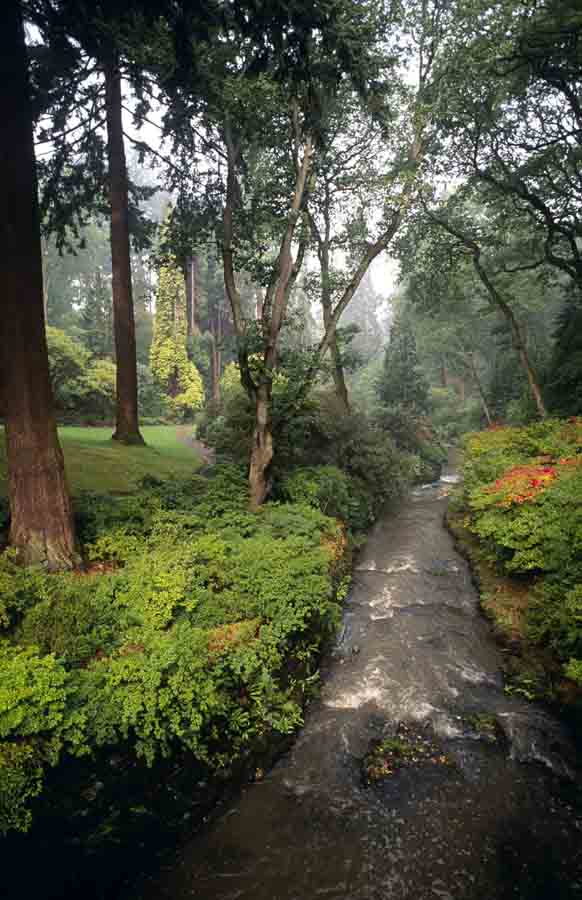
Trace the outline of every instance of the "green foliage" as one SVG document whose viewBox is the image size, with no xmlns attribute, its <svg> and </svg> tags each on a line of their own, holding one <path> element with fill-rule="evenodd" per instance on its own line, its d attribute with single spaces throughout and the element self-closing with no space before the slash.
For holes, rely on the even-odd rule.
<svg viewBox="0 0 582 900">
<path fill-rule="evenodd" d="M 89 362 L 90 355 L 80 342 L 75 340 L 63 331 L 53 327 L 47 326 L 47 339 L 52 388 L 56 406 L 61 411 L 66 411 L 74 402 L 77 383 L 85 372 Z"/>
<path fill-rule="evenodd" d="M 582 308 L 577 297 L 572 297 L 564 305 L 558 318 L 553 354 L 550 362 L 546 394 L 552 412 L 559 415 L 582 415 Z"/>
<path fill-rule="evenodd" d="M 0 632 L 10 631 L 17 625 L 26 609 L 38 599 L 43 580 L 42 571 L 31 568 L 24 568 L 17 563 L 17 555 L 16 551 L 9 549 L 0 555 Z"/>
<path fill-rule="evenodd" d="M 582 659 L 571 658 L 565 667 L 565 673 L 568 678 L 580 685 L 582 685 Z"/>
<path fill-rule="evenodd" d="M 528 615 L 529 633 L 534 641 L 550 646 L 563 661 L 572 658 L 582 658 L 582 581 L 576 584 L 568 590 L 560 578 L 554 577 L 546 581 L 537 591 Z"/>
<path fill-rule="evenodd" d="M 5 639 L 0 644 L 0 664 L 3 676 L 0 686 L 0 738 L 16 735 L 27 737 L 41 733 L 49 733 L 62 725 L 64 718 L 68 690 L 66 684 L 67 678 L 65 670 L 57 661 L 53 655 L 41 655 L 36 647 L 14 647 Z"/>
<path fill-rule="evenodd" d="M 430 413 L 430 421 L 440 439 L 450 441 L 457 438 L 461 435 L 479 428 L 482 413 L 479 402 L 475 399 L 471 399 L 461 402 L 458 394 L 453 388 L 437 387 L 431 387 L 429 391 Z"/>
<path fill-rule="evenodd" d="M 350 522 L 350 504 L 352 500 L 350 496 L 350 485 L 348 476 L 335 466 L 321 466 L 317 467 L 295 469 L 285 480 L 282 487 L 282 493 L 292 502 L 306 503 L 319 509 L 323 512 L 346 522 Z"/>
<path fill-rule="evenodd" d="M 377 389 L 380 400 L 387 406 L 400 406 L 411 413 L 419 414 L 426 413 L 429 405 L 428 394 L 428 385 L 419 367 L 415 337 L 411 323 L 405 315 L 395 320 L 391 328 L 390 341 L 385 352 L 383 371 L 377 383 Z"/>
<path fill-rule="evenodd" d="M 294 403 L 292 390 L 286 379 L 278 378 L 274 384 L 273 429 L 278 453 L 274 462 L 275 496 L 312 503 L 348 524 L 355 531 L 364 531 L 391 498 L 398 496 L 413 479 L 418 468 L 418 461 L 410 453 L 399 451 L 389 434 L 364 413 L 354 412 L 347 414 L 337 408 L 335 395 L 322 392 Z M 226 392 L 221 416 L 206 426 L 205 438 L 223 457 L 246 458 L 250 445 L 253 423 L 253 410 L 243 390 L 233 379 Z"/>
<path fill-rule="evenodd" d="M 27 831 L 32 821 L 32 814 L 29 807 L 31 801 L 42 792 L 44 769 L 33 744 L 21 740 L 19 743 L 0 743 L 0 834 L 10 830 Z"/>
<path fill-rule="evenodd" d="M 184 276 L 175 263 L 160 266 L 153 338 L 150 350 L 150 363 L 153 376 L 168 398 L 168 404 L 175 418 L 183 419 L 201 407 L 204 399 L 204 389 L 202 379 L 195 365 L 188 359 L 186 333 L 186 304 Z"/>
<path fill-rule="evenodd" d="M 90 354 L 81 343 L 58 329 L 47 327 L 47 337 L 51 377 L 57 410 L 60 415 L 69 419 L 93 419 L 97 421 L 107 421 L 113 417 L 115 408 L 116 382 L 116 367 L 110 359 L 91 358 Z"/>
<path fill-rule="evenodd" d="M 535 589 L 527 612 L 528 634 L 532 641 L 550 647 L 556 656 L 566 664 L 566 672 L 577 673 L 576 660 L 582 656 L 582 454 L 582 421 L 578 419 L 548 420 L 520 428 L 496 428 L 485 432 L 468 435 L 465 441 L 465 501 L 469 513 L 467 524 L 480 539 L 489 556 L 504 572 L 531 579 Z"/>
<path fill-rule="evenodd" d="M 446 450 L 442 447 L 433 430 L 431 422 L 425 417 L 400 405 L 383 407 L 376 414 L 376 419 L 381 429 L 389 435 L 401 452 L 409 454 L 414 458 L 414 480 L 418 482 L 430 482 L 438 479 L 443 465 L 447 457 Z"/>
<path fill-rule="evenodd" d="M 55 575 L 49 580 L 44 580 L 39 595 L 39 599 L 25 615 L 17 633 L 19 642 L 36 647 L 44 654 L 52 654 L 69 666 L 83 665 L 98 653 L 106 650 L 114 645 L 119 618 L 112 600 L 112 586 L 110 576 L 84 577 L 65 575 Z"/>
<path fill-rule="evenodd" d="M 10 829 L 27 830 L 31 820 L 29 803 L 42 789 L 45 768 L 58 762 L 61 750 L 65 744 L 77 749 L 82 746 L 83 716 L 71 702 L 71 691 L 66 671 L 52 655 L 41 655 L 36 647 L 15 647 L 5 640 L 0 640 L 0 803 L 0 832 Z"/>
<path fill-rule="evenodd" d="M 339 619 L 333 586 L 346 542 L 336 521 L 304 504 L 268 504 L 255 514 L 249 512 L 246 479 L 237 466 L 216 466 L 215 478 L 163 481 L 149 477 L 136 495 L 111 497 L 84 495 L 80 501 L 80 530 L 96 573 L 51 575 L 39 570 L 17 570 L 10 552 L 0 557 L 0 593 L 6 637 L 0 645 L 0 757 L 5 764 L 0 777 L 0 828 L 28 828 L 33 798 L 41 791 L 47 768 L 72 755 L 121 742 L 149 760 L 185 748 L 213 768 L 228 769 L 256 738 L 272 730 L 287 734 L 300 723 L 303 692 L 314 676 L 315 657 L 323 640 Z"/>
<path fill-rule="evenodd" d="M 83 415 L 94 418 L 98 421 L 104 421 L 113 419 L 115 408 L 116 386 L 116 366 L 110 359 L 95 359 L 90 364 L 87 370 L 79 380 L 77 391 L 77 403 L 76 410 Z"/>
</svg>

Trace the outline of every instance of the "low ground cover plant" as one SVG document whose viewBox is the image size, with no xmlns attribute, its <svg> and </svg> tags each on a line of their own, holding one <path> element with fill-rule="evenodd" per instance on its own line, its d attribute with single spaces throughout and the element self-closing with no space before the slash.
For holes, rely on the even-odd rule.
<svg viewBox="0 0 582 900">
<path fill-rule="evenodd" d="M 566 420 L 554 419 L 521 427 L 499 427 L 468 435 L 465 440 L 464 472 L 466 523 L 480 541 L 488 557 L 503 572 L 531 585 L 530 600 L 527 611 L 528 635 L 531 640 L 550 648 L 561 661 L 569 678 L 582 682 L 582 417 Z"/>
<path fill-rule="evenodd" d="M 304 693 L 314 676 L 318 649 L 339 618 L 335 587 L 341 579 L 345 538 L 340 523 L 307 503 L 268 504 L 256 514 L 248 512 L 245 476 L 235 466 L 218 466 L 213 478 L 162 481 L 149 477 L 136 494 L 122 496 L 84 495 L 80 501 L 79 527 L 90 564 L 87 573 L 49 575 L 40 570 L 18 568 L 10 551 L 0 555 L 0 829 L 27 829 L 48 769 L 69 756 L 91 755 L 99 748 L 122 744 L 147 761 L 185 749 L 211 768 L 224 771 L 248 751 L 254 740 L 268 733 L 289 733 L 300 723 Z"/>
</svg>

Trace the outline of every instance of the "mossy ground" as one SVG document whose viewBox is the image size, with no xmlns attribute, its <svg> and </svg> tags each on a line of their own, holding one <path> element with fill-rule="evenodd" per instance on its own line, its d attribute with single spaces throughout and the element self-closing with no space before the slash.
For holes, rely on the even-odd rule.
<svg viewBox="0 0 582 900">
<path fill-rule="evenodd" d="M 67 473 L 73 495 L 86 490 L 96 493 L 132 493 L 145 475 L 154 475 L 161 480 L 173 476 L 186 478 L 198 469 L 202 463 L 201 455 L 184 441 L 184 434 L 193 430 L 188 426 L 163 425 L 159 426 L 145 426 L 141 429 L 146 446 L 127 446 L 111 439 L 113 430 L 110 426 L 99 427 L 65 426 L 59 428 L 59 436 L 64 455 Z M 7 477 L 4 435 L 0 435 L 0 497 L 7 494 Z"/>
<path fill-rule="evenodd" d="M 495 715 L 488 713 L 478 713 L 468 717 L 467 722 L 469 726 L 481 740 L 484 740 L 490 743 L 498 743 L 503 737 L 503 731 Z"/>
<path fill-rule="evenodd" d="M 451 766 L 453 763 L 436 741 L 422 728 L 400 722 L 394 736 L 373 742 L 363 761 L 362 766 L 364 782 L 368 785 L 392 776 L 400 770 L 406 768 L 430 765 Z"/>
</svg>

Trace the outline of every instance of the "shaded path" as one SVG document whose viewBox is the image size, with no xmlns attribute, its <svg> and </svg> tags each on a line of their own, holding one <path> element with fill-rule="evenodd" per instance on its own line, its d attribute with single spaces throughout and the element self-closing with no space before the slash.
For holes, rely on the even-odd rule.
<svg viewBox="0 0 582 900">
<path fill-rule="evenodd" d="M 236 805 L 185 846 L 161 874 L 130 896 L 144 900 L 195 898 L 202 900 L 315 900 L 319 897 L 358 900 L 445 898 L 460 900 L 523 898 L 537 900 L 582 897 L 582 821 L 573 808 L 575 784 L 564 776 L 574 768 L 574 753 L 557 722 L 539 708 L 503 694 L 499 652 L 479 611 L 467 568 L 443 526 L 444 489 L 421 490 L 375 527 L 359 560 L 335 656 L 328 664 L 320 699 L 308 709 L 305 727 L 291 751 L 264 780 L 245 789 Z M 401 721 L 418 723 L 435 737 L 455 763 L 454 767 L 427 766 L 403 770 L 373 787 L 363 786 L 360 763 L 372 740 L 393 734 Z M 475 731 L 472 716 L 494 713 L 505 737 L 493 743 Z"/>
</svg>

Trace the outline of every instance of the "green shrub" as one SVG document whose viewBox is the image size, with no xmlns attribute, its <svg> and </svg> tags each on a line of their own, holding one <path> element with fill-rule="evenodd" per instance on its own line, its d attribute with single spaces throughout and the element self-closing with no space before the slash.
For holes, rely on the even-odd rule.
<svg viewBox="0 0 582 900">
<path fill-rule="evenodd" d="M 447 456 L 446 450 L 442 447 L 437 438 L 431 423 L 425 416 L 401 406 L 393 405 L 382 407 L 376 416 L 380 428 L 389 435 L 401 452 L 412 454 L 416 457 L 415 474 L 415 482 L 430 482 L 438 479 Z"/>
<path fill-rule="evenodd" d="M 10 631 L 17 625 L 25 611 L 38 600 L 45 579 L 43 570 L 34 568 L 24 568 L 18 564 L 16 551 L 9 549 L 0 554 L 0 632 Z"/>
<path fill-rule="evenodd" d="M 564 670 L 567 677 L 578 684 L 582 686 L 582 659 L 577 659 L 571 658 L 566 666 Z"/>
<path fill-rule="evenodd" d="M 18 638 L 24 644 L 37 646 L 42 654 L 53 654 L 70 667 L 83 664 L 97 653 L 106 651 L 114 644 L 118 623 L 118 616 L 113 605 L 111 576 L 98 576 L 81 578 L 69 575 L 54 575 L 45 580 L 43 598 L 28 610 L 18 631 Z"/>
<path fill-rule="evenodd" d="M 319 509 L 324 513 L 346 522 L 350 522 L 350 507 L 352 501 L 348 476 L 335 466 L 322 466 L 296 469 L 284 481 L 282 487 L 282 495 L 291 502 L 306 503 Z"/>
<path fill-rule="evenodd" d="M 566 673 L 576 680 L 579 674 L 578 661 L 582 656 L 582 454 L 582 420 L 574 418 L 569 420 L 549 420 L 522 427 L 497 428 L 467 436 L 465 442 L 464 491 L 469 527 L 481 540 L 490 557 L 506 572 L 529 580 L 535 588 L 526 616 L 529 639 L 537 643 L 547 646 L 564 665 Z"/>
<path fill-rule="evenodd" d="M 46 767 L 57 763 L 63 746 L 67 745 L 77 752 L 82 752 L 84 745 L 84 716 L 71 701 L 71 691 L 66 671 L 52 655 L 41 655 L 35 647 L 15 647 L 3 639 L 0 647 L 0 832 L 12 828 L 26 830 L 31 820 L 29 802 L 41 791 Z"/>
<path fill-rule="evenodd" d="M 135 497 L 83 498 L 80 519 L 91 557 L 115 561 L 99 575 L 51 575 L 40 571 L 17 569 L 10 553 L 0 560 L 0 580 L 7 637 L 0 646 L 0 761 L 5 762 L 0 778 L 0 828 L 27 828 L 30 822 L 30 803 L 42 788 L 47 768 L 67 756 L 122 742 L 147 760 L 185 748 L 212 767 L 228 768 L 256 737 L 273 730 L 289 732 L 301 721 L 301 698 L 313 676 L 315 654 L 339 617 L 333 591 L 346 541 L 338 522 L 306 504 L 267 504 L 257 513 L 249 513 L 246 479 L 236 466 L 217 466 L 215 478 L 165 482 L 147 479 Z"/>
<path fill-rule="evenodd" d="M 567 661 L 572 657 L 582 658 L 582 583 L 577 584 L 569 590 L 565 589 L 559 579 L 551 579 L 541 586 L 536 593 L 535 598 L 528 611 L 528 628 L 530 637 L 538 643 L 551 647 L 561 660 Z"/>
</svg>

